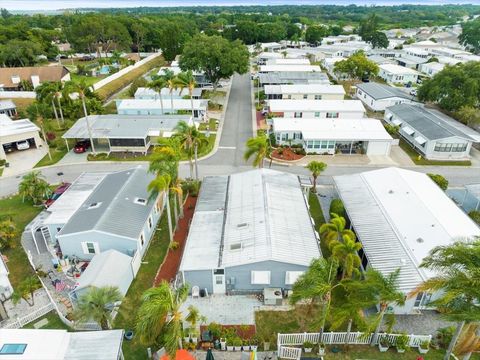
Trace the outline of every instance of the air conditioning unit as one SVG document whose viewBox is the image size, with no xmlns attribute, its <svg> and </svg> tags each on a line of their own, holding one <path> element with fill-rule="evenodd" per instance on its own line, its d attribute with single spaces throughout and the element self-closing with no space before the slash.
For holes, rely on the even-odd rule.
<svg viewBox="0 0 480 360">
<path fill-rule="evenodd" d="M 283 303 L 282 289 L 280 288 L 265 288 L 264 291 L 264 305 L 282 305 Z"/>
</svg>

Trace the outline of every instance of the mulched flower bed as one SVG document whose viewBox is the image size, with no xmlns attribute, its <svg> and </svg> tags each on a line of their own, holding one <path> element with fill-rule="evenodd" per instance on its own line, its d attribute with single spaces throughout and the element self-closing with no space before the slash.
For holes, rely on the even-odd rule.
<svg viewBox="0 0 480 360">
<path fill-rule="evenodd" d="M 298 160 L 304 157 L 305 155 L 296 154 L 296 153 L 292 151 L 292 149 L 285 147 L 286 148 L 281 148 L 275 149 L 272 153 L 272 158 L 277 159 L 288 161 L 291 161 Z M 282 149 L 280 154 L 278 153 L 279 149 Z"/>
</svg>

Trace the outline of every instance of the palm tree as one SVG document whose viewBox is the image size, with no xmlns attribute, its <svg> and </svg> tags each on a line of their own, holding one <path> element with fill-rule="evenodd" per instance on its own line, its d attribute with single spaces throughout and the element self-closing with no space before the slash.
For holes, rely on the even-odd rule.
<svg viewBox="0 0 480 360">
<path fill-rule="evenodd" d="M 187 285 L 183 285 L 177 289 L 172 289 L 167 281 L 162 281 L 158 287 L 151 288 L 144 292 L 142 296 L 142 302 L 137 314 L 136 330 L 142 343 L 147 344 L 162 343 L 168 354 L 173 359 L 177 350 L 181 347 L 182 329 L 182 323 L 183 317 L 180 308 L 182 304 L 187 298 L 189 289 Z"/>
<path fill-rule="evenodd" d="M 315 194 L 316 192 L 317 179 L 321 172 L 322 172 L 326 169 L 327 165 L 325 163 L 317 161 L 311 161 L 307 164 L 306 168 L 312 173 L 313 181 L 313 186 L 312 190 Z"/>
<path fill-rule="evenodd" d="M 59 128 L 60 128 L 60 124 L 58 114 L 55 103 L 56 94 L 57 92 L 55 83 L 51 82 L 44 82 L 35 88 L 36 96 L 37 101 L 42 102 L 50 102 L 52 106 L 53 112 Z"/>
<path fill-rule="evenodd" d="M 342 269 L 342 279 L 346 278 L 344 277 L 350 278 L 354 275 L 360 275 L 360 271 L 359 268 L 361 264 L 361 260 L 358 255 L 358 251 L 362 248 L 362 244 L 359 242 L 357 242 L 348 235 L 343 235 L 343 241 L 333 240 L 329 245 L 332 252 L 332 256 L 338 261 Z"/>
<path fill-rule="evenodd" d="M 205 142 L 206 140 L 194 125 L 189 125 L 184 121 L 180 121 L 175 128 L 176 132 L 174 136 L 180 139 L 182 146 L 189 158 L 190 170 L 190 177 L 193 178 L 193 165 L 195 165 L 195 177 L 198 181 L 198 148 L 201 144 Z"/>
<path fill-rule="evenodd" d="M 16 305 L 22 298 L 31 306 L 35 306 L 34 299 L 34 292 L 41 287 L 40 281 L 36 275 L 32 275 L 24 279 L 20 283 L 15 289 L 14 293 L 12 295 L 12 300 Z"/>
<path fill-rule="evenodd" d="M 86 98 L 92 94 L 91 87 L 86 83 L 87 82 L 83 80 L 79 82 L 70 81 L 65 85 L 66 91 L 68 95 L 72 93 L 77 93 L 81 100 L 88 132 L 89 136 L 90 143 L 92 148 L 92 154 L 96 154 L 95 148 L 92 135 L 92 131 L 89 120 L 88 115 L 86 103 Z"/>
<path fill-rule="evenodd" d="M 78 301 L 76 309 L 74 313 L 74 319 L 81 324 L 92 320 L 98 323 L 102 330 L 108 330 L 112 321 L 111 313 L 119 301 L 122 301 L 122 296 L 118 288 L 113 286 L 107 286 L 103 287 L 91 287 L 88 292 L 81 296 Z"/>
<path fill-rule="evenodd" d="M 171 176 L 167 173 L 162 174 L 157 174 L 156 178 L 150 182 L 148 186 L 148 190 L 151 194 L 151 198 L 156 198 L 159 193 L 163 192 L 164 202 L 166 202 L 168 227 L 170 243 L 173 241 L 173 234 L 171 214 L 169 195 L 169 190 L 171 182 Z"/>
<path fill-rule="evenodd" d="M 252 165 L 255 167 L 263 168 L 263 163 L 265 158 L 271 158 L 271 151 L 272 151 L 269 139 L 266 135 L 259 135 L 259 136 L 251 138 L 247 140 L 246 145 L 247 149 L 244 153 L 244 160 L 247 161 L 253 156 L 254 157 Z"/>
<path fill-rule="evenodd" d="M 17 235 L 17 231 L 15 223 L 11 220 L 11 219 L 7 218 L 0 221 L 0 250 L 2 250 L 15 247 L 15 239 Z"/>
<path fill-rule="evenodd" d="M 339 242 L 343 240 L 345 236 L 347 236 L 354 240 L 356 239 L 355 233 L 351 230 L 346 228 L 346 222 L 345 218 L 338 215 L 332 212 L 331 218 L 329 223 L 322 224 L 319 229 L 320 234 L 325 241 L 328 247 L 330 247 L 330 243 L 335 240 Z"/>
<path fill-rule="evenodd" d="M 387 275 L 383 275 L 381 272 L 369 267 L 365 273 L 364 287 L 371 289 L 376 304 L 379 304 L 380 310 L 375 321 L 376 327 L 371 344 L 372 346 L 376 345 L 385 314 L 391 304 L 403 306 L 405 302 L 405 294 L 399 290 L 398 277 L 399 279 L 400 269 L 394 271 Z"/>
<path fill-rule="evenodd" d="M 31 199 L 34 205 L 38 205 L 47 197 L 51 190 L 49 185 L 44 179 L 43 175 L 41 175 L 40 171 L 33 171 L 23 176 L 22 180 L 19 185 L 19 192 L 22 197 L 22 201 L 26 199 Z"/>
<path fill-rule="evenodd" d="M 322 305 L 322 310 L 320 324 L 320 331 L 319 344 L 322 340 L 325 324 L 330 308 L 332 297 L 332 291 L 342 284 L 339 282 L 335 283 L 335 276 L 338 268 L 338 264 L 335 259 L 330 258 L 330 259 L 321 258 L 319 259 L 314 259 L 305 273 L 300 276 L 293 286 L 292 290 L 292 294 L 289 299 L 291 304 L 297 304 L 298 302 L 306 300 L 310 302 L 310 307 L 320 302 Z"/>
<path fill-rule="evenodd" d="M 174 106 L 173 105 L 173 93 L 178 87 L 177 83 L 176 78 L 172 78 L 167 80 L 167 88 L 168 86 L 171 102 L 171 108 L 173 111 Z"/>
<path fill-rule="evenodd" d="M 458 241 L 448 246 L 440 246 L 432 249 L 429 255 L 423 259 L 421 267 L 434 271 L 437 275 L 425 281 L 414 290 L 409 296 L 414 296 L 420 293 L 429 292 L 433 292 L 440 293 L 440 297 L 430 303 L 442 310 L 443 316 L 449 320 L 457 322 L 457 328 L 447 350 L 444 359 L 449 359 L 455 347 L 464 326 L 476 322 L 480 321 L 480 308 L 477 306 L 480 301 L 480 294 L 478 282 L 478 267 L 480 263 L 480 239 L 478 238 L 472 241 Z"/>
<path fill-rule="evenodd" d="M 154 90 L 158 95 L 160 101 L 162 116 L 164 113 L 164 108 L 162 95 L 161 93 L 162 89 L 166 87 L 167 83 L 165 79 L 160 77 L 152 81 L 147 84 L 147 88 Z"/>
<path fill-rule="evenodd" d="M 192 118 L 194 113 L 193 95 L 193 91 L 195 88 L 197 84 L 194 76 L 193 75 L 192 71 L 188 70 L 190 71 L 179 73 L 176 79 L 177 85 L 182 91 L 184 88 L 188 88 L 190 99 L 191 104 Z"/>
</svg>

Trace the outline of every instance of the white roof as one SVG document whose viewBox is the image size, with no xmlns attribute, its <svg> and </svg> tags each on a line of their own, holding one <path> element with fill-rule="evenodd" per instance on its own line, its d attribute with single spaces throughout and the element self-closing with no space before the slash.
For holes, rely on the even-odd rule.
<svg viewBox="0 0 480 360">
<path fill-rule="evenodd" d="M 172 94 L 170 94 L 170 88 L 163 88 L 161 91 L 161 95 L 164 96 L 163 100 L 170 100 L 170 96 L 178 97 L 189 96 L 189 88 L 177 89 L 173 89 Z M 158 93 L 154 89 L 143 87 L 139 87 L 136 91 L 134 97 L 139 98 L 147 96 L 147 97 L 154 98 L 158 97 Z M 192 92 L 192 96 L 200 96 L 202 92 L 202 88 L 194 88 Z"/>
<path fill-rule="evenodd" d="M 344 95 L 345 91 L 342 85 L 315 84 L 293 84 L 289 85 L 264 85 L 265 94 L 335 94 Z"/>
<path fill-rule="evenodd" d="M 275 59 L 267 60 L 267 65 L 310 65 L 310 60 L 305 58 L 296 58 L 298 59 L 292 58 L 273 58 Z"/>
<path fill-rule="evenodd" d="M 205 111 L 207 107 L 207 100 L 193 99 L 192 100 L 188 99 L 173 99 L 173 108 L 171 99 L 163 98 L 163 107 L 164 111 L 173 110 L 192 110 L 192 103 L 193 101 L 193 108 L 196 110 L 201 110 Z M 160 100 L 140 99 L 125 99 L 117 101 L 117 111 L 130 109 L 132 110 L 143 109 L 141 110 L 157 109 L 161 109 L 161 104 Z"/>
<path fill-rule="evenodd" d="M 63 194 L 49 207 L 47 211 L 50 215 L 42 223 L 46 225 L 50 224 L 57 225 L 66 224 L 73 215 L 81 206 L 92 193 L 97 186 L 105 177 L 109 173 L 103 172 L 97 173 L 82 173 Z"/>
<path fill-rule="evenodd" d="M 173 75 L 177 75 L 181 73 L 182 71 L 180 67 L 176 66 L 171 66 L 169 67 L 161 67 L 158 72 L 157 74 L 160 76 L 162 76 L 166 74 L 166 69 L 167 71 L 169 70 L 173 72 Z"/>
<path fill-rule="evenodd" d="M 370 265 L 385 274 L 401 269 L 399 281 L 401 290 L 408 292 L 415 288 L 419 283 L 432 276 L 432 272 L 418 267 L 422 261 L 434 247 L 449 244 L 456 240 L 480 235 L 480 228 L 425 174 L 398 168 L 387 168 L 351 175 L 335 176 L 334 181 L 356 233 L 362 244 Z"/>
<path fill-rule="evenodd" d="M 392 140 L 392 138 L 385 129 L 381 122 L 376 119 L 367 118 L 353 119 L 323 119 L 313 118 L 309 119 L 303 118 L 273 118 L 273 127 L 275 132 L 301 132 L 304 140 Z"/>
<path fill-rule="evenodd" d="M 344 57 L 333 57 L 329 58 L 326 58 L 322 60 L 326 65 L 333 65 L 338 62 L 347 59 Z"/>
<path fill-rule="evenodd" d="M 28 119 L 17 120 L 13 120 L 5 114 L 0 114 L 0 136 L 5 136 L 21 134 L 32 132 L 36 132 L 40 130 L 35 124 Z"/>
<path fill-rule="evenodd" d="M 300 64 L 284 65 L 278 64 L 280 65 L 264 65 L 260 66 L 260 68 L 259 72 L 263 73 L 268 72 L 281 72 L 285 71 L 292 72 L 321 72 L 321 70 L 320 66 L 316 65 L 304 65 Z"/>
<path fill-rule="evenodd" d="M 398 65 L 394 64 L 383 64 L 379 65 L 380 70 L 394 74 L 417 74 L 418 76 L 418 72 L 412 69 Z"/>
<path fill-rule="evenodd" d="M 363 103 L 359 100 L 289 100 L 285 100 L 268 100 L 268 104 L 271 112 L 301 111 L 314 111 L 318 112 L 335 111 L 344 113 L 347 112 L 366 112 Z"/>
<path fill-rule="evenodd" d="M 4 110 L 15 109 L 16 107 L 15 103 L 12 100 L 8 99 L 6 100 L 0 100 L 0 110 Z"/>
<path fill-rule="evenodd" d="M 190 229 L 180 268 L 181 271 L 215 269 L 266 261 L 275 261 L 308 266 L 313 259 L 321 256 L 318 244 L 305 199 L 297 176 L 268 169 L 258 169 L 226 176 L 205 177 Z"/>
<path fill-rule="evenodd" d="M 283 55 L 281 53 L 275 52 L 263 52 L 258 55 L 258 58 L 263 59 L 278 59 L 283 58 Z"/>
</svg>

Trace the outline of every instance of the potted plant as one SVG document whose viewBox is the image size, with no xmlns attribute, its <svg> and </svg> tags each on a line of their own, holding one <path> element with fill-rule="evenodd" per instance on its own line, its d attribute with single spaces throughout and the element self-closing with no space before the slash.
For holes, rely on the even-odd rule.
<svg viewBox="0 0 480 360">
<path fill-rule="evenodd" d="M 258 347 L 259 340 L 257 336 L 255 335 L 256 336 L 252 337 L 251 341 L 250 348 L 252 351 L 256 351 Z"/>
<path fill-rule="evenodd" d="M 234 349 L 232 350 L 237 351 L 241 351 L 243 343 L 242 339 L 238 337 L 235 337 L 233 340 L 233 345 Z"/>
<path fill-rule="evenodd" d="M 198 335 L 199 331 L 195 328 L 190 328 L 190 342 L 195 343 L 195 345 L 198 341 Z"/>
<path fill-rule="evenodd" d="M 388 338 L 385 336 L 381 336 L 379 340 L 378 345 L 380 352 L 385 352 L 389 350 L 390 344 Z"/>
<path fill-rule="evenodd" d="M 425 354 L 429 351 L 430 341 L 428 340 L 426 340 L 421 342 L 418 348 L 420 354 Z"/>
<path fill-rule="evenodd" d="M 319 346 L 318 353 L 318 355 L 322 356 L 325 355 L 325 343 L 321 342 L 320 342 L 318 346 Z"/>
<path fill-rule="evenodd" d="M 406 350 L 408 346 L 409 338 L 406 334 L 403 334 L 396 338 L 396 348 L 398 353 L 404 353 Z"/>
<path fill-rule="evenodd" d="M 226 341 L 226 347 L 227 351 L 234 351 L 233 340 L 233 338 L 227 338 Z"/>
<path fill-rule="evenodd" d="M 312 352 L 312 351 L 314 344 L 308 341 L 307 341 L 303 343 L 303 346 L 305 353 L 309 353 Z"/>
<path fill-rule="evenodd" d="M 186 328 L 185 330 L 184 328 L 184 342 L 188 344 L 190 341 L 190 334 L 191 330 L 190 328 Z"/>
</svg>

